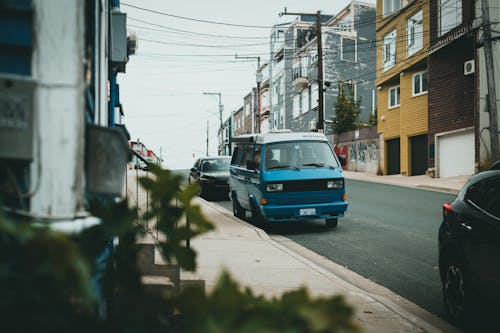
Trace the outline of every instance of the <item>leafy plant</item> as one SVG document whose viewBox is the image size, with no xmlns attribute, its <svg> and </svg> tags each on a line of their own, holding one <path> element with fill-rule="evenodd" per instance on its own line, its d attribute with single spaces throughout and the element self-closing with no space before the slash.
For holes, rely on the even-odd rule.
<svg viewBox="0 0 500 333">
<path fill-rule="evenodd" d="M 167 260 L 178 263 L 183 269 L 196 269 L 196 253 L 185 245 L 187 239 L 213 229 L 213 225 L 202 215 L 200 208 L 190 204 L 196 192 L 195 185 L 181 188 L 182 177 L 151 165 L 151 173 L 156 179 L 142 178 L 139 183 L 151 193 L 151 205 L 145 214 L 137 217 L 137 209 L 130 206 L 126 200 L 114 203 L 91 202 L 89 211 L 103 222 L 86 230 L 75 239 L 32 223 L 9 221 L 5 218 L 0 218 L 0 324 L 2 332 L 187 332 L 229 332 L 234 333 L 263 332 L 355 332 L 358 328 L 352 323 L 353 309 L 347 305 L 341 296 L 313 299 L 304 288 L 286 293 L 279 298 L 268 299 L 255 295 L 248 289 L 243 289 L 224 271 L 212 293 L 205 295 L 200 289 L 187 289 L 172 297 L 150 293 L 142 285 L 137 265 L 137 240 L 147 232 L 142 226 L 146 221 L 158 223 L 157 227 L 165 237 L 158 245 Z M 188 214 L 190 227 L 178 223 Z"/>
<path fill-rule="evenodd" d="M 361 111 L 360 107 L 361 105 L 361 99 L 354 99 L 354 89 L 347 89 L 351 87 L 342 81 L 339 81 L 338 86 L 338 92 L 337 99 L 334 105 L 335 109 L 336 115 L 333 120 L 332 126 L 334 133 L 339 134 L 349 131 L 354 130 L 358 128 L 358 117 Z"/>
</svg>

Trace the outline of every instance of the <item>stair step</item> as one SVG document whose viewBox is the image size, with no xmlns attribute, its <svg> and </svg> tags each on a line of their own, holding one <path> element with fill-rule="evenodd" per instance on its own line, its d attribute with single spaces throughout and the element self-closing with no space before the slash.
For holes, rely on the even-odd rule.
<svg viewBox="0 0 500 333">
<path fill-rule="evenodd" d="M 162 294 L 166 296 L 172 296 L 178 293 L 178 286 L 174 283 L 167 277 L 164 276 L 146 275 L 141 276 L 141 281 L 145 288 L 147 292 L 158 294 L 158 293 Z"/>
</svg>

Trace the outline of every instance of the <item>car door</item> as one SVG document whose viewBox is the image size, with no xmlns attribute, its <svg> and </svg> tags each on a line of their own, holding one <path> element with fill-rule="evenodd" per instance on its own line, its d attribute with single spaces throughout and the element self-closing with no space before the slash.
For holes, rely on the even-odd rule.
<svg viewBox="0 0 500 333">
<path fill-rule="evenodd" d="M 464 198 L 471 209 L 464 217 L 464 219 L 459 222 L 465 231 L 464 247 L 469 258 L 469 265 L 474 279 L 482 294 L 498 298 L 500 294 L 500 181 L 500 176 L 485 179 L 475 184 L 475 187 L 469 190 Z"/>
</svg>

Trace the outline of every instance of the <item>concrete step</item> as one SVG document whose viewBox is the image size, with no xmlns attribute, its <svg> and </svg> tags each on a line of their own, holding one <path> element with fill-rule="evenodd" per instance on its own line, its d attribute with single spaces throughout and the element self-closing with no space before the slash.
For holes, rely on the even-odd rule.
<svg viewBox="0 0 500 333">
<path fill-rule="evenodd" d="M 180 290 L 182 291 L 188 288 L 199 288 L 204 294 L 205 292 L 205 280 L 201 279 L 195 272 L 182 271 L 180 275 Z"/>
<path fill-rule="evenodd" d="M 178 292 L 178 285 L 175 285 L 169 278 L 164 276 L 148 275 L 141 276 L 141 281 L 145 288 L 147 292 L 155 294 L 161 294 L 165 296 L 175 296 Z"/>
</svg>

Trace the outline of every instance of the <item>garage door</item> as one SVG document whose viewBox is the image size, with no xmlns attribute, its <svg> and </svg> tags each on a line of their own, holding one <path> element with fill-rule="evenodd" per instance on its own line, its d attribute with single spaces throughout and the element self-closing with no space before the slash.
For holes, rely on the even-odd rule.
<svg viewBox="0 0 500 333">
<path fill-rule="evenodd" d="M 439 177 L 449 177 L 461 175 L 472 175 L 475 171 L 475 162 L 474 153 L 475 149 L 474 140 L 474 131 L 467 131 L 438 137 L 439 164 Z"/>
</svg>

